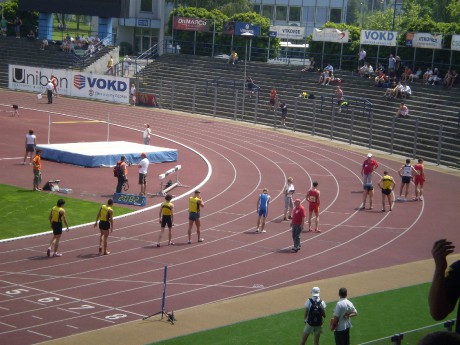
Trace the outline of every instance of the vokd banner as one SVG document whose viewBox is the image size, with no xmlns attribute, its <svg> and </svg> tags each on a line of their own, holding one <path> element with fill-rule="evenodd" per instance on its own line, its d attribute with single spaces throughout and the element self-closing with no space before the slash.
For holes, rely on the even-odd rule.
<svg viewBox="0 0 460 345">
<path fill-rule="evenodd" d="M 303 40 L 305 37 L 305 28 L 303 27 L 291 26 L 270 26 L 270 31 L 275 32 L 277 33 L 275 38 L 286 39 Z"/>
<path fill-rule="evenodd" d="M 361 30 L 360 43 L 366 45 L 373 45 L 392 46 L 396 46 L 397 32 L 391 31 L 383 31 L 365 30 Z"/>
<path fill-rule="evenodd" d="M 174 30 L 196 31 L 202 31 L 200 32 L 209 31 L 210 29 L 210 20 L 206 19 L 197 18 L 181 17 L 174 17 L 173 26 Z"/>
<path fill-rule="evenodd" d="M 66 70 L 58 70 L 16 65 L 9 65 L 9 73 L 8 86 L 10 89 L 28 91 L 38 93 L 45 93 L 45 88 L 51 75 L 56 76 L 58 83 L 58 93 L 63 95 L 108 101 L 129 104 L 129 78 L 102 75 Z"/>
<path fill-rule="evenodd" d="M 451 46 L 451 50 L 453 50 L 460 51 L 460 35 L 453 35 L 452 37 Z"/>
<path fill-rule="evenodd" d="M 337 29 L 333 28 L 325 28 L 321 30 L 315 28 L 313 31 L 312 35 L 312 39 L 315 41 L 323 41 L 341 43 L 345 43 L 349 41 L 348 31 L 341 31 Z"/>
</svg>

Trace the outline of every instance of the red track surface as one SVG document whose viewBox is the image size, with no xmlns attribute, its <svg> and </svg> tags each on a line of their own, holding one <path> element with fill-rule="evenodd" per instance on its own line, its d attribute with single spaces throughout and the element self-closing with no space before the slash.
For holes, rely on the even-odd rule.
<svg viewBox="0 0 460 345">
<path fill-rule="evenodd" d="M 213 120 L 207 117 L 182 116 L 159 110 L 149 110 L 71 99 L 61 99 L 51 106 L 37 102 L 33 95 L 0 91 L 1 103 L 70 114 L 104 121 L 110 114 L 110 121 L 136 130 L 111 126 L 109 139 L 141 142 L 142 123 L 149 122 L 162 138 L 153 138 L 153 145 L 179 149 L 179 162 L 150 166 L 148 189 L 158 189 L 156 176 L 177 164 L 182 164 L 180 181 L 191 188 L 177 187 L 175 194 L 189 193 L 204 181 L 209 171 L 205 161 L 187 146 L 200 153 L 210 162 L 211 176 L 200 189 L 205 203 L 202 216 L 204 243 L 187 243 L 187 195 L 175 201 L 174 246 L 155 247 L 159 227 L 157 220 L 158 208 L 116 220 L 114 233 L 109 238 L 111 256 L 97 256 L 97 233 L 91 225 L 64 234 L 60 246 L 64 254 L 62 258 L 48 258 L 44 255 L 51 235 L 0 244 L 0 343 L 31 344 L 138 319 L 160 310 L 164 266 L 168 265 L 167 310 L 174 310 L 300 283 L 429 258 L 432 241 L 441 237 L 457 240 L 459 178 L 429 170 L 424 202 L 396 203 L 393 212 L 380 213 L 380 191 L 376 193 L 373 211 L 358 211 L 361 201 L 360 169 L 364 154 L 252 126 Z M 30 167 L 20 165 L 22 157 L 24 136 L 29 128 L 35 128 L 39 143 L 46 143 L 48 114 L 22 109 L 18 120 L 2 113 L 0 168 L 1 183 L 31 188 L 32 174 Z M 298 198 L 303 198 L 313 179 L 319 181 L 322 199 L 321 234 L 302 233 L 302 251 L 295 254 L 290 251 L 292 244 L 289 223 L 281 221 L 284 204 L 282 190 L 287 176 L 293 176 Z M 63 186 L 75 190 L 72 196 L 102 202 L 114 191 L 115 182 L 109 169 L 87 169 L 44 161 L 44 179 L 59 178 Z M 106 125 L 100 124 L 52 124 L 51 142 L 103 141 L 106 137 Z M 266 234 L 255 234 L 257 196 L 265 186 L 272 196 Z M 386 169 L 394 176 L 402 163 L 376 156 L 380 164 L 379 173 Z M 69 221 L 72 225 L 72 208 L 69 202 L 66 207 Z M 148 199 L 149 206 L 160 203 L 160 198 Z M 62 117 L 51 115 L 52 121 L 65 121 Z M 133 167 L 131 171 L 132 181 L 138 171 Z M 138 191 L 133 182 L 130 190 Z"/>
</svg>

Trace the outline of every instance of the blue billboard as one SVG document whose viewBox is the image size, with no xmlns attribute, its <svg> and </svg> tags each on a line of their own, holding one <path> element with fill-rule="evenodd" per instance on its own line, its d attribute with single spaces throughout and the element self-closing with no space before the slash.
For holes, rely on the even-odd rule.
<svg viewBox="0 0 460 345">
<path fill-rule="evenodd" d="M 235 35 L 241 35 L 245 33 L 249 33 L 254 35 L 255 36 L 260 36 L 261 34 L 261 30 L 260 25 L 255 25 L 251 23 L 240 22 L 236 22 L 235 25 Z"/>
</svg>

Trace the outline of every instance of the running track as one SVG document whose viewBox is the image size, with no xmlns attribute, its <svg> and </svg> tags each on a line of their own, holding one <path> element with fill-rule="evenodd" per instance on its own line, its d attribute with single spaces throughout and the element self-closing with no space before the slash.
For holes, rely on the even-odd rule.
<svg viewBox="0 0 460 345">
<path fill-rule="evenodd" d="M 442 236 L 458 242 L 458 205 L 459 179 L 453 174 L 442 173 L 437 169 L 427 171 L 428 181 L 424 202 L 396 203 L 393 212 L 380 213 L 380 192 L 375 193 L 374 210 L 359 211 L 361 200 L 360 167 L 367 151 L 318 141 L 287 131 L 276 131 L 262 127 L 158 110 L 150 110 L 72 99 L 60 99 L 52 106 L 37 102 L 34 95 L 4 91 L 0 92 L 2 104 L 16 103 L 31 110 L 22 109 L 19 120 L 2 111 L 0 182 L 30 188 L 32 174 L 29 167 L 18 164 L 22 161 L 24 136 L 29 128 L 35 128 L 39 143 L 46 142 L 48 118 L 47 110 L 81 116 L 86 119 L 109 120 L 119 125 L 110 127 L 110 139 L 140 142 L 143 123 L 149 122 L 158 136 L 152 144 L 179 149 L 179 162 L 150 166 L 148 188 L 157 187 L 155 176 L 178 163 L 182 165 L 180 181 L 191 188 L 176 187 L 174 240 L 177 245 L 157 248 L 155 244 L 159 228 L 157 221 L 159 198 L 148 199 L 148 209 L 133 216 L 116 219 L 114 232 L 108 240 L 112 255 L 101 257 L 97 255 L 97 233 L 91 224 L 63 234 L 61 248 L 64 254 L 63 258 L 46 258 L 45 253 L 51 235 L 0 243 L 0 344 L 32 344 L 139 319 L 161 309 L 163 267 L 168 264 L 167 310 L 175 310 L 281 287 L 429 258 L 431 243 Z M 302 233 L 302 250 L 291 254 L 292 241 L 288 222 L 281 221 L 284 204 L 282 190 L 287 176 L 293 176 L 298 198 L 303 198 L 313 179 L 319 181 L 322 201 L 320 234 Z M 114 190 L 115 182 L 110 169 L 86 169 L 44 161 L 44 178 L 61 178 L 61 184 L 74 190 L 73 196 L 103 203 Z M 105 139 L 106 129 L 103 124 L 70 124 L 51 132 L 52 142 L 97 141 Z M 202 233 L 206 242 L 186 244 L 188 194 L 198 185 L 206 205 L 202 213 Z M 255 234 L 257 196 L 265 186 L 272 196 L 266 234 Z M 379 173 L 387 168 L 394 177 L 404 159 L 374 152 L 380 164 Z M 71 206 L 67 203 L 68 220 L 72 225 Z M 52 121 L 64 121 L 63 117 L 51 114 Z M 131 183 L 131 190 L 137 191 L 136 183 Z M 132 166 L 131 177 L 138 172 Z"/>
</svg>

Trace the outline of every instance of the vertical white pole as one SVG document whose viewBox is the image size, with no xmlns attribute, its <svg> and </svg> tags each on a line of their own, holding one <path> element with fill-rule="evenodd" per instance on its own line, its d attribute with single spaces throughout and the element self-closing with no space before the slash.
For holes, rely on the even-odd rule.
<svg viewBox="0 0 460 345">
<path fill-rule="evenodd" d="M 109 141 L 110 127 L 110 116 L 108 112 L 107 114 L 107 141 Z"/>
<path fill-rule="evenodd" d="M 48 132 L 48 144 L 50 144 L 50 139 L 51 123 L 51 117 L 50 112 L 48 113 L 49 117 Z"/>
</svg>

